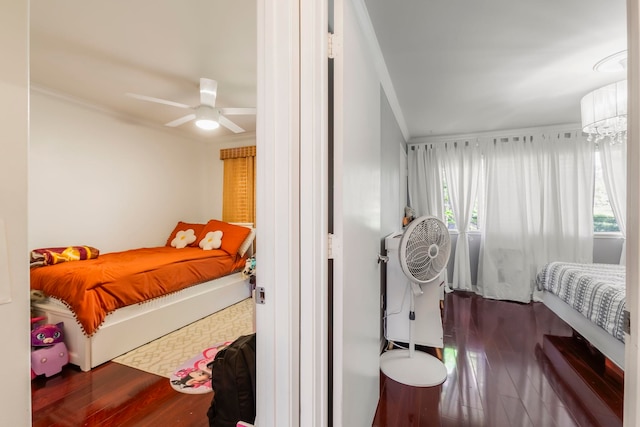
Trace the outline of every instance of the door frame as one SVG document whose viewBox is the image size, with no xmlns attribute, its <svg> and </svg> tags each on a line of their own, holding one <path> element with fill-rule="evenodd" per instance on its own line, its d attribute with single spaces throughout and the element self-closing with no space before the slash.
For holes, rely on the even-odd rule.
<svg viewBox="0 0 640 427">
<path fill-rule="evenodd" d="M 640 422 L 640 415 L 637 408 L 640 403 L 640 396 L 638 386 L 640 382 L 640 369 L 638 357 L 638 331 L 640 331 L 640 317 L 637 310 L 640 305 L 640 292 L 638 285 L 640 278 L 640 172 L 637 166 L 640 162 L 640 147 L 638 143 L 640 139 L 640 9 L 638 0 L 627 0 L 628 98 L 627 136 L 628 140 L 627 149 L 627 201 L 626 264 L 626 297 L 627 309 L 630 313 L 630 320 L 631 334 L 625 334 L 625 368 L 623 425 L 627 427 L 637 426 Z"/>
<path fill-rule="evenodd" d="M 300 397 L 300 426 L 328 426 L 329 422 L 328 400 L 331 392 L 328 388 L 328 361 L 331 356 L 328 349 L 329 330 L 328 261 L 328 186 L 329 182 L 328 153 L 329 112 L 328 51 L 328 0 L 302 0 L 300 4 L 300 158 L 300 252 L 302 256 L 300 266 L 301 287 L 300 292 Z"/>
<path fill-rule="evenodd" d="M 261 244 L 257 254 L 257 286 L 263 288 L 265 304 L 256 304 L 257 338 L 257 424 L 265 426 L 328 426 L 327 403 L 329 398 L 327 364 L 327 210 L 327 84 L 327 0 L 257 0 L 258 78 L 256 227 Z"/>
<path fill-rule="evenodd" d="M 299 394 L 299 273 L 299 200 L 298 196 L 299 172 L 298 152 L 299 142 L 299 51 L 298 20 L 289 18 L 299 14 L 298 0 L 258 0 L 257 5 L 257 124 L 256 139 L 257 161 L 256 198 L 256 228 L 260 246 L 256 254 L 256 290 L 264 295 L 264 304 L 256 304 L 257 356 L 256 360 L 257 380 L 256 424 L 266 426 L 297 426 L 299 418 L 299 404 L 296 398 Z"/>
</svg>

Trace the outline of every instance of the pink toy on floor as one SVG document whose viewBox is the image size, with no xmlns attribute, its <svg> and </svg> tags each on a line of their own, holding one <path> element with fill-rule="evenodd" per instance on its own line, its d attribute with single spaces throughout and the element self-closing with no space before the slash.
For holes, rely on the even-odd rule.
<svg viewBox="0 0 640 427">
<path fill-rule="evenodd" d="M 61 371 L 63 366 L 65 366 L 69 361 L 68 351 L 64 342 L 60 342 L 50 346 L 40 348 L 31 352 L 31 358 L 32 380 L 35 376 L 43 374 L 47 377 L 49 377 Z"/>
<path fill-rule="evenodd" d="M 46 317 L 37 317 L 31 319 L 31 323 L 35 325 L 31 332 L 31 344 L 32 348 L 31 355 L 31 377 L 32 379 L 39 375 L 43 374 L 48 377 L 61 371 L 63 366 L 69 362 L 69 357 L 67 348 L 63 340 L 63 323 L 53 324 L 37 324 L 40 320 L 44 320 Z"/>
</svg>

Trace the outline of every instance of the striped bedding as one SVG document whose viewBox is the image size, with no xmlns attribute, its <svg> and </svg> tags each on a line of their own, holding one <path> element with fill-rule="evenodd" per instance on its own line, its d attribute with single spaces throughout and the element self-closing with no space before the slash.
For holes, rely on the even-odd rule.
<svg viewBox="0 0 640 427">
<path fill-rule="evenodd" d="M 551 262 L 542 268 L 538 274 L 536 280 L 538 289 L 553 293 L 573 308 L 597 325 L 622 342 L 624 342 L 623 315 L 626 306 L 625 297 L 625 266 L 610 264 L 586 264 L 559 262 Z"/>
</svg>

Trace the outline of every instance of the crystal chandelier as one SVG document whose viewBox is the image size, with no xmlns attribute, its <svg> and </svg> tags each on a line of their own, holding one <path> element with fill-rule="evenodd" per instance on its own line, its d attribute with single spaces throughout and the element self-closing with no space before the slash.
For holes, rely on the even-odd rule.
<svg viewBox="0 0 640 427">
<path fill-rule="evenodd" d="M 581 101 L 581 115 L 583 132 L 589 134 L 588 140 L 598 142 L 608 139 L 612 143 L 619 143 L 626 140 L 627 120 L 627 80 L 623 80 L 597 89 L 584 96 Z"/>
</svg>

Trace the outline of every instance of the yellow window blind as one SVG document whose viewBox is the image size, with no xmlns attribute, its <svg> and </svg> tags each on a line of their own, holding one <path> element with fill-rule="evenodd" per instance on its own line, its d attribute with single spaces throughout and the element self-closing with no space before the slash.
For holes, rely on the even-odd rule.
<svg viewBox="0 0 640 427">
<path fill-rule="evenodd" d="M 247 146 L 220 150 L 220 159 L 224 161 L 223 194 L 223 199 L 222 220 L 228 222 L 251 222 L 255 225 L 255 165 L 256 146 Z"/>
</svg>

